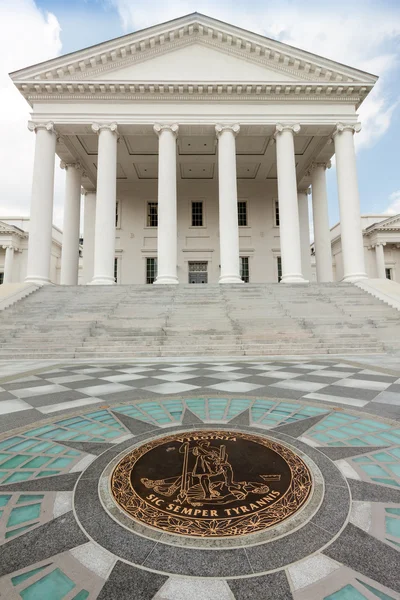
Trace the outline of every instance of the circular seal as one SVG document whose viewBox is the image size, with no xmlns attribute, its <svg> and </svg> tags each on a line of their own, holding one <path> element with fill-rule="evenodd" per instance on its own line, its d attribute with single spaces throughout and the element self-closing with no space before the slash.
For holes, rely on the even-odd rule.
<svg viewBox="0 0 400 600">
<path fill-rule="evenodd" d="M 181 535 L 203 537 L 225 537 L 249 534 L 277 525 L 294 514 L 304 505 L 312 489 L 311 473 L 303 460 L 287 447 L 275 441 L 256 435 L 232 431 L 213 430 L 179 433 L 154 440 L 132 450 L 118 463 L 111 476 L 111 489 L 114 499 L 121 508 L 137 521 L 167 532 Z"/>
</svg>

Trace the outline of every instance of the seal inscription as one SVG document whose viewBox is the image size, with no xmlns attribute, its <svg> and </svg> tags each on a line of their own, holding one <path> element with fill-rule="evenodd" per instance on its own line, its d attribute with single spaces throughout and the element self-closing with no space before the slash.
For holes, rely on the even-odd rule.
<svg viewBox="0 0 400 600">
<path fill-rule="evenodd" d="M 277 525 L 298 511 L 305 503 L 312 489 L 312 478 L 309 469 L 300 457 L 284 445 L 264 437 L 240 432 L 212 430 L 180 433 L 153 440 L 131 451 L 118 464 L 111 475 L 111 490 L 116 503 L 132 518 L 147 525 L 175 534 L 202 537 L 225 537 L 249 534 Z"/>
</svg>

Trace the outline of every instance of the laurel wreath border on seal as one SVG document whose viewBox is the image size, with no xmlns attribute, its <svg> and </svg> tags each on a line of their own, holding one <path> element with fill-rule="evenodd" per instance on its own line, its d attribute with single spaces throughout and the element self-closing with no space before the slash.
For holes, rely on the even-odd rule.
<svg viewBox="0 0 400 600">
<path fill-rule="evenodd" d="M 308 468 L 301 458 L 288 448 L 277 442 L 260 436 L 234 431 L 197 431 L 171 435 L 148 442 L 128 453 L 116 466 L 111 476 L 111 492 L 117 504 L 132 518 L 147 525 L 169 533 L 194 537 L 231 537 L 250 534 L 269 528 L 280 523 L 296 513 L 307 500 L 312 490 L 312 477 Z M 150 505 L 141 498 L 132 487 L 130 474 L 135 464 L 143 455 L 159 445 L 174 441 L 179 436 L 213 435 L 234 436 L 263 445 L 280 455 L 290 467 L 292 477 L 289 487 L 283 495 L 271 505 L 251 514 L 237 517 L 224 517 L 209 520 L 197 519 L 190 516 L 172 515 L 161 510 L 154 505 Z"/>
</svg>

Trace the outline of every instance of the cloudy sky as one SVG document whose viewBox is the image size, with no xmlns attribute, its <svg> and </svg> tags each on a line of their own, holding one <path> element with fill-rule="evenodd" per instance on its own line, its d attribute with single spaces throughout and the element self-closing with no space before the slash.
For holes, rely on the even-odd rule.
<svg viewBox="0 0 400 600">
<path fill-rule="evenodd" d="M 223 0 L 140 0 L 0 0 L 0 215 L 28 215 L 34 148 L 34 134 L 28 132 L 29 107 L 12 85 L 7 74 L 12 71 L 146 27 L 196 11 L 381 76 L 378 83 L 358 113 L 364 129 L 356 137 L 362 213 L 400 213 L 400 20 L 400 0 L 337 0 L 333 2 L 318 0 L 237 0 L 230 2 Z M 62 204 L 64 176 L 57 163 L 56 173 L 54 223 L 62 227 Z M 338 220 L 335 168 L 328 172 L 331 225 Z"/>
</svg>

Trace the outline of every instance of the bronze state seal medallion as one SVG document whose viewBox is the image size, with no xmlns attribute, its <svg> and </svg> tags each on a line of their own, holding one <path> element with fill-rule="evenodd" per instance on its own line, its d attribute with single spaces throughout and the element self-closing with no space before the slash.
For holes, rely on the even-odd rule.
<svg viewBox="0 0 400 600">
<path fill-rule="evenodd" d="M 308 498 L 312 487 L 312 478 L 308 468 L 301 458 L 284 445 L 260 436 L 239 432 L 214 430 L 180 433 L 151 441 L 133 450 L 120 461 L 114 470 L 111 480 L 112 493 L 117 504 L 134 519 L 144 524 L 175 534 L 204 537 L 226 537 L 253 533 L 277 525 L 298 511 Z"/>
</svg>

